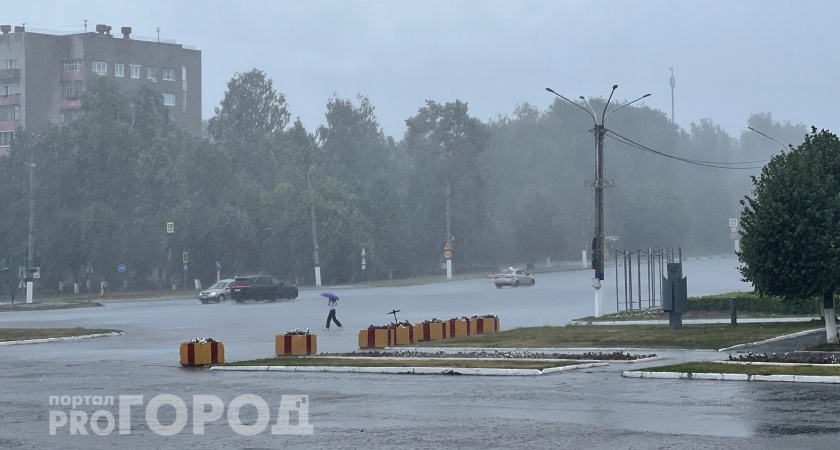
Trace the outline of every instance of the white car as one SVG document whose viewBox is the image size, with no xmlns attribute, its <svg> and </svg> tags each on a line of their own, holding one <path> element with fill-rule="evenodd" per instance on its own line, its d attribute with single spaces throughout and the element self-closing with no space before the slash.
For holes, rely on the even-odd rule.
<svg viewBox="0 0 840 450">
<path fill-rule="evenodd" d="M 511 267 L 494 275 L 493 280 L 497 288 L 500 288 L 506 285 L 515 287 L 524 286 L 531 286 L 535 284 L 535 278 L 527 272 L 521 269 L 515 269 Z"/>
<path fill-rule="evenodd" d="M 209 302 L 221 302 L 226 300 L 226 298 L 230 297 L 230 284 L 235 280 L 231 279 L 225 279 L 217 282 L 212 285 L 206 290 L 202 291 L 199 295 L 199 299 L 202 304 L 205 304 Z"/>
</svg>

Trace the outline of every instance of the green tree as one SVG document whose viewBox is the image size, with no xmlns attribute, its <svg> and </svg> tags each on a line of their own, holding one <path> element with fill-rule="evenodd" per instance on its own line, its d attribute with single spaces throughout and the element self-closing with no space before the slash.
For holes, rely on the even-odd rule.
<svg viewBox="0 0 840 450">
<path fill-rule="evenodd" d="M 405 203 L 407 159 L 402 149 L 384 136 L 374 112 L 374 108 L 366 97 L 358 95 L 358 105 L 349 100 L 333 98 L 327 104 L 327 125 L 319 128 L 318 133 L 320 148 L 324 157 L 324 171 L 342 182 L 358 200 L 359 212 L 365 223 L 364 234 L 371 237 L 371 241 L 362 243 L 366 250 L 368 264 L 364 275 L 369 279 L 393 276 L 394 272 L 404 274 L 410 267 L 405 256 L 409 250 L 406 244 L 409 240 Z M 359 265 L 361 247 L 354 252 L 355 265 Z"/>
<path fill-rule="evenodd" d="M 744 280 L 752 283 L 759 294 L 798 298 L 820 296 L 824 304 L 827 339 L 829 343 L 839 343 L 835 321 L 834 296 L 840 286 L 840 176 L 840 139 L 829 131 L 813 129 L 805 138 L 805 142 L 796 148 L 773 157 L 762 170 L 758 178 L 753 177 L 754 191 L 741 202 L 744 207 L 741 217 L 741 250 L 737 253 L 741 263 L 740 270 Z"/>
<path fill-rule="evenodd" d="M 287 108 L 285 96 L 274 89 L 272 80 L 261 70 L 253 69 L 248 72 L 236 74 L 227 84 L 227 90 L 219 106 L 215 108 L 215 115 L 208 121 L 208 133 L 229 154 L 231 161 L 231 173 L 244 182 L 253 181 L 263 188 L 271 189 L 277 181 L 277 172 L 283 163 L 281 152 L 284 131 L 290 120 L 290 114 Z"/>
<path fill-rule="evenodd" d="M 475 257 L 481 258 L 485 255 L 480 244 L 486 242 L 488 222 L 485 181 L 486 166 L 482 156 L 489 146 L 490 134 L 486 125 L 477 118 L 469 116 L 467 103 L 458 101 L 441 104 L 427 100 L 426 105 L 420 109 L 416 115 L 406 120 L 407 128 L 404 145 L 415 166 L 410 187 L 409 202 L 415 206 L 410 216 L 416 235 L 414 252 L 426 267 L 433 267 L 442 255 L 443 244 L 446 240 L 446 197 L 450 195 L 451 207 L 451 235 L 455 237 L 453 255 L 465 255 L 468 251 Z M 472 243 L 472 247 L 466 247 L 467 242 Z"/>
</svg>

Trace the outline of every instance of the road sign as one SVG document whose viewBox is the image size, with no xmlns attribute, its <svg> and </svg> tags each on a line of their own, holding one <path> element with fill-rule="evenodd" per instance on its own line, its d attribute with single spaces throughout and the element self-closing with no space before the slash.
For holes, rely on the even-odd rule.
<svg viewBox="0 0 840 450">
<path fill-rule="evenodd" d="M 33 269 L 32 278 L 35 279 L 40 279 L 40 268 L 38 267 L 34 267 Z"/>
<path fill-rule="evenodd" d="M 445 259 L 451 259 L 452 255 L 452 252 L 448 250 L 446 250 L 445 252 L 444 250 L 444 255 Z"/>
<path fill-rule="evenodd" d="M 89 262 L 86 268 L 84 273 L 89 275 L 94 273 L 94 270 L 92 266 L 91 262 Z"/>
<path fill-rule="evenodd" d="M 731 227 L 730 231 L 733 233 L 736 233 L 738 231 L 737 228 L 738 227 L 733 227 L 735 226 Z"/>
<path fill-rule="evenodd" d="M 118 272 L 120 273 L 124 273 L 126 269 L 125 265 L 123 264 L 119 264 L 117 268 Z"/>
<path fill-rule="evenodd" d="M 221 261 L 216 261 L 216 269 L 217 271 L 221 270 L 221 266 L 222 267 Z"/>
<path fill-rule="evenodd" d="M 170 234 L 174 233 L 174 222 L 167 222 L 166 225 L 166 230 L 168 234 Z"/>
<path fill-rule="evenodd" d="M 187 263 L 188 261 L 188 252 L 184 251 L 186 252 L 183 252 L 183 256 L 182 261 L 183 263 Z"/>
<path fill-rule="evenodd" d="M 185 273 L 188 269 L 188 267 L 186 263 L 184 263 L 183 270 Z"/>
<path fill-rule="evenodd" d="M 451 246 L 449 242 L 448 241 L 445 245 L 444 250 L 446 251 L 450 251 L 452 250 Z"/>
<path fill-rule="evenodd" d="M 739 238 L 739 234 L 736 232 L 732 232 L 731 235 L 731 239 L 736 240 L 740 239 Z"/>
<path fill-rule="evenodd" d="M 738 219 L 736 218 L 729 218 L 729 226 L 732 227 L 737 227 L 738 225 Z"/>
<path fill-rule="evenodd" d="M 366 263 L 365 258 L 363 255 L 361 262 L 361 266 L 362 270 L 365 270 L 366 268 Z"/>
</svg>

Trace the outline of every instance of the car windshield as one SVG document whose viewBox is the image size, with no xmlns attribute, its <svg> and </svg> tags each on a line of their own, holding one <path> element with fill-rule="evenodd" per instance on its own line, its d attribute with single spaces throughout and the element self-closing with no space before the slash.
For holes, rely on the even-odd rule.
<svg viewBox="0 0 840 450">
<path fill-rule="evenodd" d="M 223 289 L 227 286 L 228 282 L 226 281 L 219 281 L 210 286 L 209 289 Z"/>
<path fill-rule="evenodd" d="M 502 274 L 512 274 L 515 272 L 511 270 L 505 270 L 499 273 Z"/>
</svg>

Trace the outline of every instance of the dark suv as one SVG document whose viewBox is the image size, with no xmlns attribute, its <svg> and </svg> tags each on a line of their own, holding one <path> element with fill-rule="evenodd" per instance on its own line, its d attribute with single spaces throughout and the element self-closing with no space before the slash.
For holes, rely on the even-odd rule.
<svg viewBox="0 0 840 450">
<path fill-rule="evenodd" d="M 269 276 L 250 276 L 246 277 L 236 277 L 229 287 L 231 298 L 238 303 L 248 300 L 255 300 L 274 301 L 280 299 L 295 299 L 298 295 L 298 289 L 296 285 L 292 284 L 287 284 Z"/>
</svg>

